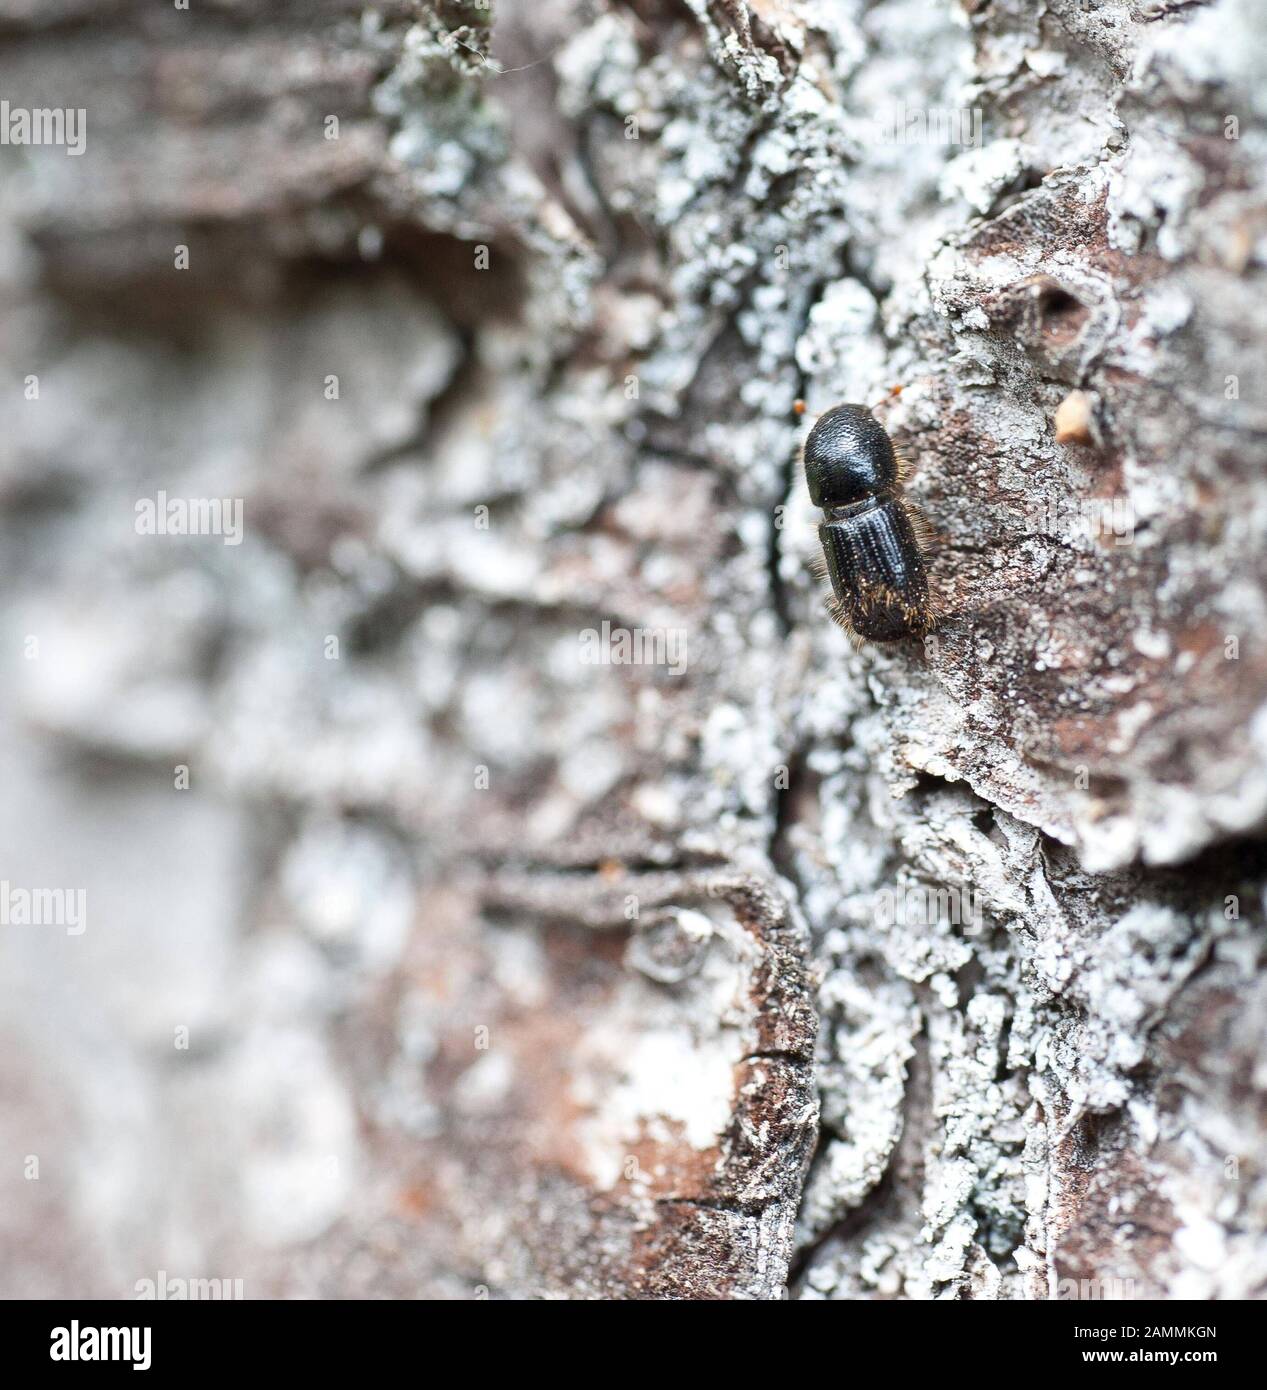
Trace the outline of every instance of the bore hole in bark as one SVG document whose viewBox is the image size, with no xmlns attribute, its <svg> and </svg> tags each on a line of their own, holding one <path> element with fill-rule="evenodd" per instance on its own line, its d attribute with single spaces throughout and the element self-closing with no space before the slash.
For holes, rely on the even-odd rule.
<svg viewBox="0 0 1267 1390">
<path fill-rule="evenodd" d="M 1044 337 L 1050 342 L 1060 344 L 1071 342 L 1078 336 L 1090 315 L 1090 310 L 1073 295 L 1060 287 L 1048 287 L 1042 291 L 1039 301 L 1039 309 Z"/>
</svg>

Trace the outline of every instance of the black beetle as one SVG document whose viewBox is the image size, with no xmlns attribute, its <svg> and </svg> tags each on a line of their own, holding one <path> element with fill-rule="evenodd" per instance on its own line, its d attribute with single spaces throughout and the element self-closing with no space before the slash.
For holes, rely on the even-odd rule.
<svg viewBox="0 0 1267 1390">
<path fill-rule="evenodd" d="M 826 563 L 818 568 L 830 579 L 833 592 L 827 603 L 830 614 L 854 638 L 887 643 L 929 632 L 938 620 L 930 594 L 923 553 L 929 534 L 925 520 L 904 496 L 905 463 L 885 430 L 866 405 L 848 403 L 833 407 L 817 419 L 802 452 L 811 501 L 823 510 L 825 518 L 818 531 Z"/>
</svg>

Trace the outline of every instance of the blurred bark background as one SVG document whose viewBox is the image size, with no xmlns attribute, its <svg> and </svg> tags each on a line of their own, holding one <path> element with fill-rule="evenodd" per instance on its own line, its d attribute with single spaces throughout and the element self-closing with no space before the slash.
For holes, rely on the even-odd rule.
<svg viewBox="0 0 1267 1390">
<path fill-rule="evenodd" d="M 0 1090 L 5 1294 L 130 1296 L 141 1279 L 241 1277 L 248 1296 L 835 1298 L 1256 1297 L 1267 1279 L 1267 989 L 1262 948 L 1267 800 L 1266 18 L 1259 2 L 573 0 L 153 5 L 4 1 L 0 89 L 13 106 L 84 108 L 87 150 L 0 146 L 4 759 L 3 876 L 13 884 L 85 887 L 86 933 L 6 925 Z M 840 400 L 881 401 L 879 413 L 915 464 L 911 489 L 939 533 L 930 568 L 949 617 L 931 642 L 855 652 L 824 615 L 797 449 L 812 415 Z M 135 504 L 156 496 L 243 499 L 245 538 L 138 535 Z M 685 642 L 686 663 L 586 664 L 585 634 L 604 627 Z M 940 119 L 979 112 L 980 142 L 947 142 Z"/>
</svg>

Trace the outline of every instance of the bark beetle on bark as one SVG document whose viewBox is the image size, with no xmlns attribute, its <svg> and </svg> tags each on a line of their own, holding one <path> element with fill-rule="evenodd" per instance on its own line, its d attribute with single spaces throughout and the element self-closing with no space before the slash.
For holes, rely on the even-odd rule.
<svg viewBox="0 0 1267 1390">
<path fill-rule="evenodd" d="M 9 149 L 3 261 L 7 377 L 40 379 L 0 457 L 15 711 L 69 762 L 15 773 L 47 788 L 25 827 L 29 862 L 58 882 L 51 826 L 110 908 L 73 970 L 34 944 L 15 967 L 45 1005 L 6 1005 L 3 1028 L 43 1063 L 12 1075 L 9 1126 L 66 1159 L 55 1203 L 25 1186 L 10 1204 L 29 1291 L 112 1294 L 157 1268 L 230 1270 L 258 1295 L 857 1298 L 1256 1297 L 1267 1281 L 1263 927 L 1267 801 L 1265 20 L 1252 0 L 1198 6 L 729 0 L 552 0 L 534 5 L 277 3 L 251 21 L 229 3 L 167 14 L 123 0 L 98 19 L 69 1 L 1 9 L 3 86 L 13 104 L 87 110 L 87 150 Z M 915 465 L 910 490 L 935 527 L 930 572 L 947 619 L 928 641 L 855 651 L 822 613 L 812 511 L 799 476 L 797 397 L 812 415 L 843 399 L 871 403 Z M 181 931 L 161 935 L 113 863 L 94 865 L 80 767 L 112 806 L 110 860 L 178 863 Z M 133 506 L 157 496 L 243 499 L 243 543 L 138 536 Z M 116 1085 L 132 1105 L 133 1152 L 93 1099 Z"/>
</svg>

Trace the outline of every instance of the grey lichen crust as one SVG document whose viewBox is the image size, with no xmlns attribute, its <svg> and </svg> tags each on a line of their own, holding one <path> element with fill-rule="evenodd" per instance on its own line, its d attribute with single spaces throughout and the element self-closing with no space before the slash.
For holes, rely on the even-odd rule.
<svg viewBox="0 0 1267 1390">
<path fill-rule="evenodd" d="M 1266 35 L 1252 0 L 1204 6 L 689 0 L 687 6 L 544 0 L 487 13 L 455 3 L 324 7 L 318 38 L 299 19 L 252 38 L 211 20 L 205 43 L 238 56 L 241 97 L 192 61 L 180 93 L 224 172 L 135 195 L 137 111 L 115 108 L 85 190 L 37 159 L 3 272 L 68 413 L 22 416 L 0 466 L 7 527 L 35 513 L 55 543 L 15 588 L 22 632 L 59 632 L 79 652 L 75 683 L 29 691 L 22 712 L 52 738 L 135 771 L 179 761 L 217 791 L 225 847 L 252 837 L 234 919 L 205 927 L 222 975 L 181 984 L 217 1042 L 191 1093 L 146 1052 L 144 1012 L 118 1062 L 150 1111 L 233 1112 L 204 1180 L 255 1196 L 215 1238 L 173 1197 L 170 1239 L 221 1253 L 263 1293 L 734 1298 L 1254 1297 L 1267 1285 L 1263 948 L 1267 744 Z M 812 510 L 796 470 L 799 395 L 812 416 L 840 400 L 873 402 L 915 466 L 908 490 L 934 524 L 930 576 L 948 619 L 927 641 L 855 652 L 822 613 Z M 250 542 L 237 549 L 144 546 L 109 521 L 154 488 L 244 495 Z M 584 663 L 584 639 L 604 626 L 685 635 L 682 667 Z M 135 1256 L 126 1183 L 86 1216 L 116 1269 Z M 920 140 L 901 121 L 927 111 L 980 113 L 979 145 Z M 172 241 L 215 268 L 167 322 Z M 193 137 L 177 111 L 152 138 L 147 167 L 184 169 Z M 126 49 L 138 20 L 125 5 L 99 36 L 70 45 L 90 84 L 94 45 Z M 26 79 L 55 59 L 35 28 L 10 63 Z M 157 629 L 174 634 L 155 663 L 121 658 Z M 160 24 L 146 38 L 178 64 L 183 34 Z M 279 1108 L 294 1139 L 289 1167 L 271 1147 Z M 86 283 L 105 297 L 111 329 L 81 301 Z M 326 110 L 344 112 L 340 139 L 322 139 Z"/>
</svg>

